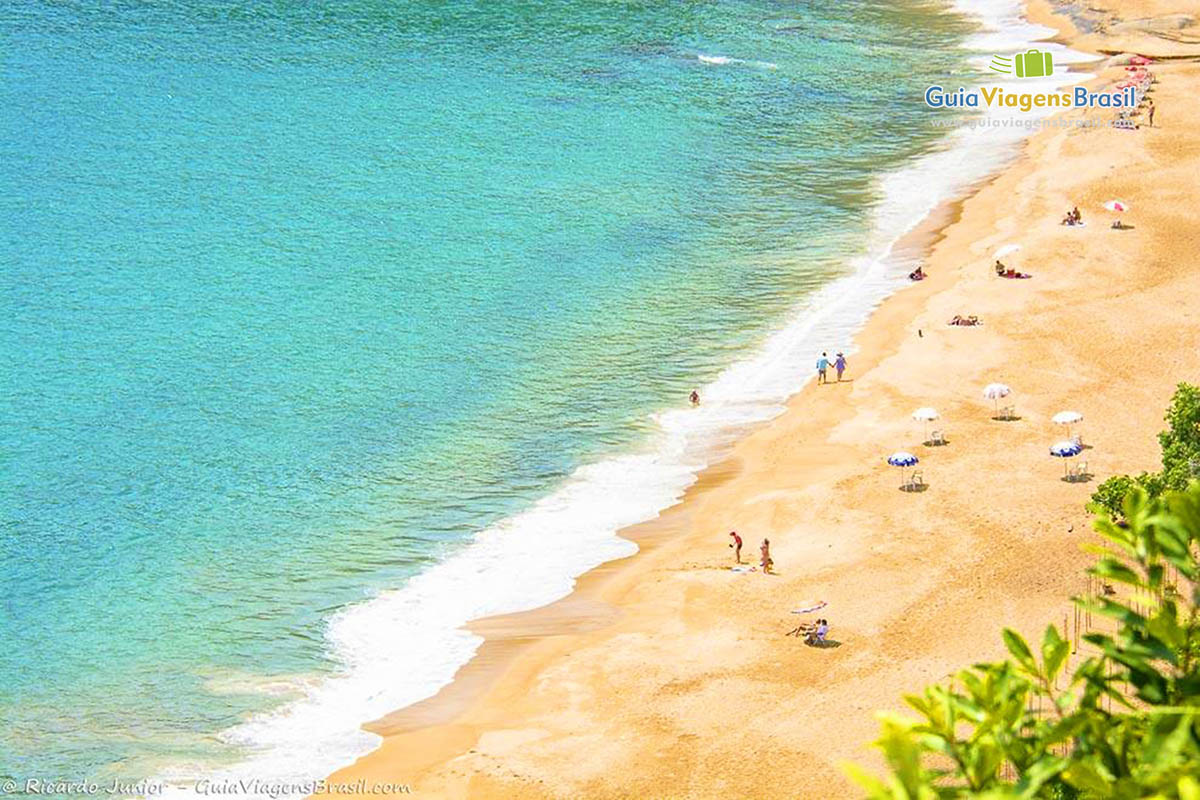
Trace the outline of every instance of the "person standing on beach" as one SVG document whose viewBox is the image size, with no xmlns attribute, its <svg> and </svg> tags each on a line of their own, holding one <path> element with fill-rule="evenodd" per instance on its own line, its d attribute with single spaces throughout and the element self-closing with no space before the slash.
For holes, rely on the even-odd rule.
<svg viewBox="0 0 1200 800">
<path fill-rule="evenodd" d="M 822 384 L 827 383 L 827 370 L 830 363 L 827 356 L 827 353 L 823 352 L 816 365 L 818 373 L 818 384 Z"/>
<path fill-rule="evenodd" d="M 842 381 L 843 372 L 845 371 L 847 364 L 846 360 L 842 352 L 838 352 L 836 355 L 836 359 L 834 365 L 837 375 L 837 381 L 840 382 Z"/>
<path fill-rule="evenodd" d="M 1156 108 L 1154 104 L 1153 100 L 1149 100 L 1148 111 L 1148 118 L 1150 126 L 1154 126 L 1154 120 Z"/>
<path fill-rule="evenodd" d="M 769 540 L 764 538 L 760 547 L 761 558 L 760 565 L 765 574 L 769 574 L 772 570 L 773 562 L 770 555 L 769 546 Z"/>
<path fill-rule="evenodd" d="M 742 547 L 743 541 L 736 531 L 730 531 L 729 536 L 733 538 L 733 542 L 729 546 L 735 550 L 735 562 L 741 564 L 740 552 Z"/>
<path fill-rule="evenodd" d="M 698 406 L 700 402 L 700 397 L 697 390 L 693 390 L 690 395 L 689 399 L 692 406 Z"/>
</svg>

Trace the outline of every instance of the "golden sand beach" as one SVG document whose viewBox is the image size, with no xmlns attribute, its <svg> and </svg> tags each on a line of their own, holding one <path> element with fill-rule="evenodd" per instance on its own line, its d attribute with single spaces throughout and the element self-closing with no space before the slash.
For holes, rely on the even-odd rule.
<svg viewBox="0 0 1200 800">
<path fill-rule="evenodd" d="M 1099 55 L 1133 51 L 1155 57 L 1157 125 L 1132 131 L 1107 127 L 1047 129 L 1029 138 L 1017 162 L 920 231 L 930 278 L 887 299 L 860 334 L 845 383 L 808 386 L 791 400 L 787 413 L 746 438 L 659 519 L 623 532 L 641 546 L 639 554 L 585 574 L 571 597 L 539 611 L 482 621 L 471 626 L 487 638 L 479 654 L 439 696 L 368 726 L 385 737 L 382 746 L 331 780 L 403 781 L 418 796 L 445 798 L 858 797 L 837 765 L 846 759 L 878 768 L 876 710 L 903 710 L 902 696 L 977 660 L 1000 656 L 1002 626 L 1033 633 L 1071 613 L 1067 597 L 1083 591 L 1090 527 L 1085 501 L 1104 477 L 1156 467 L 1163 411 L 1177 381 L 1200 378 L 1200 216 L 1196 188 L 1200 157 L 1200 25 L 1172 15 L 1198 10 L 1183 0 L 1095 0 L 1068 17 L 1034 1 L 1028 16 L 1060 30 L 1059 41 Z M 1050 418 L 1064 408 L 1080 411 L 1089 482 L 1068 482 L 1047 447 L 1064 433 Z M 799 619 L 789 612 L 806 599 L 825 599 L 832 646 L 814 649 L 785 634 Z M 733 573 L 727 533 L 736 529 L 745 539 L 744 559 L 755 560 L 761 539 L 770 538 L 777 574 Z M 899 472 L 884 462 L 895 449 L 917 453 L 928 490 L 899 492 Z M 997 421 L 981 389 L 993 380 L 1011 384 L 1017 420 Z M 910 416 L 921 405 L 937 408 L 948 445 L 925 447 L 922 424 Z M 1032 280 L 1004 280 L 993 273 L 993 253 L 1006 244 L 1018 244 L 1009 265 L 1033 274 Z M 1103 203 L 1114 197 L 1130 202 L 1126 230 L 1112 230 Z M 1099 64 L 1095 87 L 1119 81 L 1124 67 Z M 1069 229 L 1058 223 L 1075 205 L 1088 225 Z M 955 314 L 979 316 L 979 328 L 947 326 Z"/>
</svg>

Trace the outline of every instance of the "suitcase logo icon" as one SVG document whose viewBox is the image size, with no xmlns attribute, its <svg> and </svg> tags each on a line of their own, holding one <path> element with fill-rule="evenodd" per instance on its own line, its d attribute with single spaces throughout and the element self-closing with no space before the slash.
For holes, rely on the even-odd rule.
<svg viewBox="0 0 1200 800">
<path fill-rule="evenodd" d="M 1025 53 L 1008 56 L 994 55 L 989 66 L 994 71 L 1007 74 L 1014 74 L 1019 78 L 1047 77 L 1053 75 L 1053 63 L 1052 54 L 1035 49 L 1030 49 Z"/>
</svg>

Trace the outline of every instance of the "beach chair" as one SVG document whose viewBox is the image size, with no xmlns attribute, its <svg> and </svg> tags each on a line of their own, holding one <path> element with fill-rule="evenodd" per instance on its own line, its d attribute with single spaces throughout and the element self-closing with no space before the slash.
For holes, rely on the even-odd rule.
<svg viewBox="0 0 1200 800">
<path fill-rule="evenodd" d="M 909 491 L 918 491 L 926 484 L 924 484 L 922 472 L 918 471 L 914 471 L 905 487 Z"/>
<path fill-rule="evenodd" d="M 1076 467 L 1075 473 L 1077 480 L 1087 480 L 1090 473 L 1088 471 L 1088 461 L 1080 461 Z"/>
<path fill-rule="evenodd" d="M 1015 408 L 1014 406 L 1005 406 L 1000 409 L 1000 418 L 1006 420 L 1011 420 L 1016 417 Z"/>
<path fill-rule="evenodd" d="M 932 431 L 930 439 L 931 445 L 938 446 L 946 445 L 947 443 L 943 431 L 939 430 Z"/>
</svg>

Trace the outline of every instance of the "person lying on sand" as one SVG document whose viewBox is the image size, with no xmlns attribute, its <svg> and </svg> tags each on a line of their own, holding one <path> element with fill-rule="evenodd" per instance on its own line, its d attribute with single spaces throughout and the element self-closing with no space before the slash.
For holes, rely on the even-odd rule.
<svg viewBox="0 0 1200 800">
<path fill-rule="evenodd" d="M 1019 272 L 1010 268 L 1000 274 L 1000 277 L 1011 279 L 1029 279 L 1033 277 L 1031 274 L 1027 273 Z"/>
<path fill-rule="evenodd" d="M 982 324 L 976 315 L 971 315 L 965 318 L 960 315 L 955 315 L 948 323 L 948 325 L 955 326 L 977 326 Z"/>
</svg>

